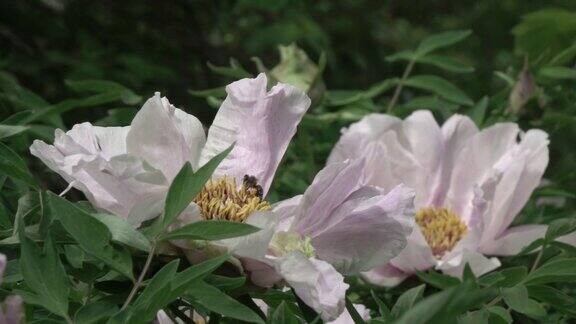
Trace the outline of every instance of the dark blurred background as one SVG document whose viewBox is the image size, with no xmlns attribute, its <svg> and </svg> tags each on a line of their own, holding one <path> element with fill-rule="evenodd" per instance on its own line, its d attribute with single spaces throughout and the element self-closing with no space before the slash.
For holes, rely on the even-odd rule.
<svg viewBox="0 0 576 324">
<path fill-rule="evenodd" d="M 190 0 L 140 1 L 135 0 L 113 1 L 56 0 L 18 1 L 2 0 L 0 4 L 0 69 L 13 73 L 23 84 L 51 102 L 61 101 L 68 96 L 62 80 L 103 79 L 116 81 L 147 96 L 158 90 L 166 94 L 179 106 L 203 105 L 202 101 L 191 97 L 186 91 L 191 88 L 200 89 L 214 87 L 223 82 L 205 66 L 207 61 L 224 66 L 230 57 L 235 57 L 246 66 L 251 67 L 250 57 L 257 56 L 270 66 L 277 61 L 277 45 L 295 42 L 315 60 L 324 50 L 329 60 L 324 77 L 328 88 L 363 88 L 388 76 L 401 74 L 403 66 L 389 64 L 384 58 L 394 52 L 412 47 L 428 34 L 451 29 L 472 29 L 474 35 L 454 54 L 476 68 L 474 74 L 464 75 L 457 80 L 474 98 L 493 91 L 493 71 L 520 64 L 511 51 L 514 41 L 511 31 L 523 15 L 547 6 L 576 10 L 576 0 L 535 1 L 519 0 L 451 1 L 447 0 L 381 1 L 370 0 L 318 1 L 283 0 L 199 1 Z M 84 112 L 77 115 L 78 120 L 86 118 Z M 203 117 L 209 119 L 211 111 Z"/>
</svg>

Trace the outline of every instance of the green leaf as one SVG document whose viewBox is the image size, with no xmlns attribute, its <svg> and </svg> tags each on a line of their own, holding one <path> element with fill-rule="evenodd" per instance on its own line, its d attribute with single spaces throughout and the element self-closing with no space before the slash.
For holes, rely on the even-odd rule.
<svg viewBox="0 0 576 324">
<path fill-rule="evenodd" d="M 480 128 L 482 127 L 485 119 L 486 113 L 488 107 L 489 99 L 487 96 L 485 96 L 475 104 L 473 107 L 468 110 L 468 116 L 473 120 L 476 125 Z"/>
<path fill-rule="evenodd" d="M 120 84 L 112 81 L 102 80 L 80 80 L 82 81 L 65 80 L 66 85 L 75 92 L 83 93 L 106 94 L 115 97 L 124 103 L 130 105 L 138 104 L 142 99 L 142 97 L 136 94 L 131 90 Z"/>
<path fill-rule="evenodd" d="M 192 201 L 202 189 L 220 163 L 230 152 L 233 148 L 233 145 L 217 155 L 204 165 L 197 172 L 193 172 L 192 166 L 188 163 L 185 164 L 176 176 L 171 185 L 168 191 L 165 207 L 163 222 L 165 227 L 171 224 L 176 218 Z"/>
<path fill-rule="evenodd" d="M 560 66 L 554 66 L 552 67 L 543 67 L 543 68 L 539 70 L 539 76 L 548 78 L 557 79 L 563 79 L 576 80 L 576 69 Z"/>
<path fill-rule="evenodd" d="M 469 30 L 463 30 L 461 31 L 450 31 L 432 35 L 423 40 L 415 51 L 416 55 L 420 57 L 440 48 L 446 47 L 461 41 L 468 37 L 472 32 Z"/>
<path fill-rule="evenodd" d="M 160 304 L 156 307 L 152 307 L 152 303 L 159 301 L 164 296 L 171 291 L 171 284 L 174 277 L 176 275 L 179 264 L 179 260 L 173 260 L 160 269 L 150 280 L 147 286 L 132 305 L 136 313 L 145 312 L 144 318 L 153 317 L 155 313 L 165 305 Z M 171 301 L 166 301 L 164 302 L 168 303 Z"/>
<path fill-rule="evenodd" d="M 564 9 L 548 8 L 541 10 L 532 12 L 522 17 L 522 21 L 512 30 L 515 40 L 515 51 L 521 56 L 528 56 L 531 61 L 539 60 L 545 62 L 551 57 L 573 44 L 576 33 L 576 13 Z"/>
<path fill-rule="evenodd" d="M 564 259 L 559 259 L 548 262 L 529 274 L 525 281 L 526 285 L 532 285 L 549 283 L 556 282 L 570 282 L 576 280 L 576 258 L 568 258 Z"/>
<path fill-rule="evenodd" d="M 51 214 L 58 219 L 64 228 L 79 244 L 83 250 L 99 259 L 128 278 L 133 279 L 132 268 L 132 260 L 129 254 L 125 250 L 119 249 L 111 244 L 112 235 L 106 226 L 98 220 L 65 199 L 49 192 L 47 196 L 48 204 L 50 206 Z"/>
<path fill-rule="evenodd" d="M 441 55 L 429 55 L 422 57 L 418 58 L 416 61 L 420 63 L 429 64 L 450 72 L 461 73 L 469 73 L 474 71 L 473 67 L 463 64 L 457 61 L 450 57 Z"/>
<path fill-rule="evenodd" d="M 576 297 L 571 296 L 564 292 L 555 288 L 547 286 L 528 286 L 528 290 L 530 297 L 540 301 L 546 303 L 555 308 L 567 314 L 576 315 Z"/>
<path fill-rule="evenodd" d="M 404 85 L 428 91 L 429 91 L 455 103 L 469 106 L 473 105 L 473 101 L 461 90 L 453 84 L 443 78 L 433 75 L 417 75 L 409 78 L 404 81 Z"/>
<path fill-rule="evenodd" d="M 188 92 L 192 95 L 196 97 L 206 98 L 209 97 L 223 98 L 226 96 L 226 92 L 224 87 L 219 87 L 217 88 L 201 90 L 188 90 Z"/>
<path fill-rule="evenodd" d="M 516 80 L 507 74 L 500 71 L 494 71 L 494 75 L 502 80 L 511 88 L 516 84 Z"/>
<path fill-rule="evenodd" d="M 410 289 L 404 292 L 397 300 L 391 311 L 392 318 L 398 318 L 405 313 L 410 309 L 418 302 L 422 299 L 426 285 L 423 284 L 416 287 Z"/>
<path fill-rule="evenodd" d="M 417 276 L 423 281 L 437 288 L 444 289 L 460 284 L 460 280 L 454 277 L 442 274 L 435 271 L 430 271 L 428 272 L 416 272 Z"/>
<path fill-rule="evenodd" d="M 216 275 L 212 274 L 214 275 L 210 275 L 204 279 L 205 282 L 221 290 L 226 291 L 237 289 L 243 286 L 246 282 L 246 277 L 231 277 Z"/>
<path fill-rule="evenodd" d="M 544 317 L 546 313 L 545 309 L 537 302 L 529 298 L 528 291 L 524 285 L 518 285 L 511 288 L 506 288 L 502 289 L 501 293 L 504 300 L 507 305 L 514 310 L 518 312 L 528 316 L 532 318 L 538 319 Z"/>
<path fill-rule="evenodd" d="M 545 235 L 545 239 L 550 242 L 560 237 L 571 233 L 576 231 L 576 218 L 568 218 L 558 219 L 551 222 L 548 227 Z"/>
<path fill-rule="evenodd" d="M 424 299 L 408 310 L 394 323 L 397 324 L 415 324 L 426 323 L 438 313 L 446 307 L 453 297 L 456 291 L 455 286 L 430 296 Z"/>
<path fill-rule="evenodd" d="M 0 125 L 0 139 L 6 138 L 12 136 L 19 134 L 29 129 L 30 128 L 29 126 L 11 125 Z"/>
<path fill-rule="evenodd" d="M 498 271 L 487 274 L 478 279 L 478 283 L 483 286 L 502 287 L 510 287 L 514 286 L 519 283 L 527 277 L 528 271 L 527 267 L 521 266 L 507 268 L 499 271 Z"/>
<path fill-rule="evenodd" d="M 301 322 L 297 316 L 293 313 L 287 305 L 285 301 L 282 301 L 278 307 L 274 311 L 269 319 L 268 323 L 273 324 L 300 324 Z"/>
<path fill-rule="evenodd" d="M 181 272 L 177 274 L 174 278 L 172 285 L 172 296 L 175 299 L 181 295 L 188 290 L 193 282 L 206 276 L 216 269 L 229 259 L 230 255 L 226 254 L 221 256 L 205 261 L 197 265 L 192 266 Z"/>
<path fill-rule="evenodd" d="M 92 324 L 101 323 L 102 321 L 111 317 L 118 311 L 118 307 L 114 304 L 109 302 L 101 301 L 97 301 L 97 302 L 90 304 L 85 305 L 79 308 L 74 317 L 76 323 L 88 324 Z"/>
<path fill-rule="evenodd" d="M 488 324 L 489 322 L 489 318 L 490 314 L 487 310 L 481 309 L 481 310 L 470 312 L 468 312 L 462 316 L 459 317 L 459 323 L 474 324 Z"/>
<path fill-rule="evenodd" d="M 252 323 L 264 323 L 263 319 L 259 317 L 256 313 L 246 306 L 227 295 L 216 288 L 205 283 L 205 282 L 198 280 L 188 292 L 196 301 L 207 309 L 227 317 Z"/>
<path fill-rule="evenodd" d="M 398 60 L 409 61 L 415 60 L 418 58 L 415 54 L 414 51 L 408 50 L 405 50 L 398 52 L 388 56 L 386 58 L 387 61 L 391 62 L 400 61 Z"/>
<path fill-rule="evenodd" d="M 113 81 L 101 80 L 65 80 L 65 85 L 70 89 L 75 92 L 82 93 L 97 93 L 121 91 L 127 88 L 122 85 Z"/>
<path fill-rule="evenodd" d="M 230 67 L 217 66 L 212 64 L 213 63 L 207 62 L 208 68 L 214 72 L 221 75 L 231 77 L 235 79 L 249 78 L 253 76 L 245 70 L 235 59 L 230 59 Z"/>
<path fill-rule="evenodd" d="M 487 309 L 490 313 L 490 323 L 496 323 L 501 324 L 510 323 L 514 322 L 508 310 L 500 306 L 489 306 L 491 307 L 487 307 Z"/>
<path fill-rule="evenodd" d="M 358 312 L 354 306 L 354 305 L 348 296 L 347 295 L 345 302 L 346 309 L 348 312 L 350 316 L 356 324 L 365 324 L 366 322 Z"/>
<path fill-rule="evenodd" d="M 372 297 L 378 306 L 379 312 L 382 317 L 387 320 L 391 320 L 392 318 L 391 312 L 387 305 L 379 298 L 373 290 L 371 290 L 371 293 Z"/>
<path fill-rule="evenodd" d="M 165 240 L 174 240 L 178 239 L 199 240 L 206 240 L 210 241 L 215 240 L 219 240 L 248 235 L 256 232 L 260 230 L 258 227 L 243 223 L 229 221 L 211 220 L 199 221 L 188 224 L 182 227 L 163 235 L 160 239 Z"/>
<path fill-rule="evenodd" d="M 20 260 L 20 269 L 27 286 L 33 291 L 33 294 L 28 292 L 19 292 L 26 302 L 39 305 L 47 309 L 51 312 L 65 318 L 68 318 L 68 298 L 70 290 L 70 285 L 69 281 L 54 244 L 50 236 L 46 238 L 44 249 L 44 253 L 41 253 L 39 248 L 29 239 L 25 235 L 22 228 L 20 231 L 21 253 Z"/>
<path fill-rule="evenodd" d="M 4 144 L 0 142 L 0 172 L 14 179 L 20 180 L 32 187 L 37 187 L 37 183 L 36 181 L 28 169 L 24 160 L 21 159 L 14 151 Z"/>
<path fill-rule="evenodd" d="M 112 237 L 112 240 L 146 252 L 149 252 L 151 248 L 151 243 L 143 234 L 138 231 L 130 224 L 123 219 L 117 216 L 109 214 L 98 213 L 91 215 L 106 226 L 110 232 Z"/>
</svg>

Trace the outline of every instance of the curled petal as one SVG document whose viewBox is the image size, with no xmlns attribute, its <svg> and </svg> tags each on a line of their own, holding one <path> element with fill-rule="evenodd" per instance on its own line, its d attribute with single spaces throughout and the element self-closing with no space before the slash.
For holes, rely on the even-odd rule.
<svg viewBox="0 0 576 324">
<path fill-rule="evenodd" d="M 344 283 L 343 276 L 334 269 L 331 265 L 326 262 L 312 258 L 308 258 L 300 252 L 293 252 L 276 260 L 275 265 L 276 270 L 282 277 L 294 290 L 299 297 L 309 306 L 319 313 L 324 321 L 329 321 L 334 320 L 340 316 L 345 308 L 345 294 L 349 284 Z"/>
<path fill-rule="evenodd" d="M 507 229 L 500 237 L 481 247 L 482 252 L 489 255 L 506 256 L 516 255 L 524 248 L 533 242 L 540 238 L 543 238 L 546 232 L 548 225 L 520 225 L 522 226 L 517 226 Z"/>
<path fill-rule="evenodd" d="M 296 215 L 292 224 L 292 230 L 297 232 L 305 236 L 313 237 L 325 229 L 336 221 L 332 216 L 333 212 L 355 191 L 363 185 L 363 174 L 364 160 L 356 160 L 330 164 L 318 173 L 313 182 L 303 195 L 299 208 L 295 211 Z"/>
<path fill-rule="evenodd" d="M 202 125 L 198 119 L 176 108 L 168 102 L 167 98 L 161 98 L 158 92 L 152 98 L 148 99 L 132 121 L 131 128 L 126 138 L 127 152 L 142 158 L 153 167 L 161 171 L 169 180 L 173 179 L 186 162 L 191 162 L 193 166 L 198 166 L 198 160 L 200 156 L 200 152 L 205 142 L 205 135 Z"/>
<path fill-rule="evenodd" d="M 228 95 L 219 110 L 208 133 L 208 137 L 206 145 L 202 152 L 200 164 L 204 164 L 216 155 L 235 143 L 234 149 L 216 170 L 215 175 L 228 175 L 234 177 L 240 182 L 245 175 L 255 176 L 266 194 L 271 184 L 275 172 L 302 117 L 310 105 L 310 100 L 305 93 L 291 86 L 279 83 L 268 92 L 266 90 L 267 80 L 265 74 L 260 74 L 257 78 L 239 80 L 227 86 L 226 90 Z"/>
<path fill-rule="evenodd" d="M 392 264 L 388 263 L 387 264 L 379 266 L 369 271 L 361 273 L 363 279 L 372 284 L 375 285 L 387 287 L 392 287 L 396 286 L 406 279 L 410 274 L 404 272 L 395 267 Z"/>
<path fill-rule="evenodd" d="M 365 147 L 370 143 L 379 140 L 385 134 L 398 128 L 401 124 L 401 120 L 392 116 L 380 114 L 371 114 L 364 117 L 359 122 L 352 124 L 348 129 L 342 129 L 342 135 L 338 142 L 334 147 L 328 159 L 328 164 L 345 161 L 349 159 L 353 159 L 363 155 Z"/>
<path fill-rule="evenodd" d="M 497 268 L 501 265 L 500 261 L 496 258 L 489 258 L 483 255 L 482 253 L 471 250 L 463 250 L 448 256 L 444 256 L 445 261 L 440 262 L 436 267 L 436 269 L 440 270 L 444 273 L 458 278 L 462 278 L 464 269 L 467 263 L 474 274 L 474 275 L 478 277 Z"/>
</svg>

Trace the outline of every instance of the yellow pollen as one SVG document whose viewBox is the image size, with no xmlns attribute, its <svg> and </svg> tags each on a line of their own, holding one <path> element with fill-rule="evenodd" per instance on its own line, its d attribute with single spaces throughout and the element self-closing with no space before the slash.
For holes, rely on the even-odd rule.
<svg viewBox="0 0 576 324">
<path fill-rule="evenodd" d="M 220 178 L 209 180 L 201 191 L 193 201 L 200 207 L 202 217 L 207 220 L 225 220 L 239 222 L 244 222 L 250 214 L 256 211 L 265 211 L 271 209 L 270 203 L 262 199 L 262 188 L 257 184 L 255 177 L 245 176 L 242 185 L 238 186 L 235 179 L 230 177 L 225 176 Z"/>
<path fill-rule="evenodd" d="M 448 209 L 442 208 L 427 207 L 419 210 L 416 214 L 416 222 L 420 228 L 435 257 L 440 258 L 447 252 L 452 250 L 459 240 L 466 234 L 468 230 L 467 226 L 463 223 L 457 215 Z"/>
</svg>

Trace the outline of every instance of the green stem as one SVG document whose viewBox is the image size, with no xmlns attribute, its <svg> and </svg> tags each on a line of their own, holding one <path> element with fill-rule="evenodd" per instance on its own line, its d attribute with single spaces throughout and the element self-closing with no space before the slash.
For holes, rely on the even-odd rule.
<svg viewBox="0 0 576 324">
<path fill-rule="evenodd" d="M 545 248 L 544 244 L 539 251 L 533 265 L 532 266 L 529 273 L 532 273 L 538 266 L 540 262 L 543 255 L 543 252 Z"/>
<path fill-rule="evenodd" d="M 387 112 L 389 115 L 392 111 L 398 100 L 404 85 L 404 83 L 411 73 L 415 64 L 415 60 L 411 60 L 404 71 L 404 72 L 401 79 L 400 79 L 392 97 L 392 98 L 389 103 L 387 108 Z"/>
<path fill-rule="evenodd" d="M 148 255 L 143 268 L 128 297 L 124 303 L 121 309 L 121 311 L 125 310 L 135 296 L 143 281 L 146 274 L 147 273 L 154 255 L 155 250 L 156 246 L 156 243 L 154 243 Z"/>
</svg>

